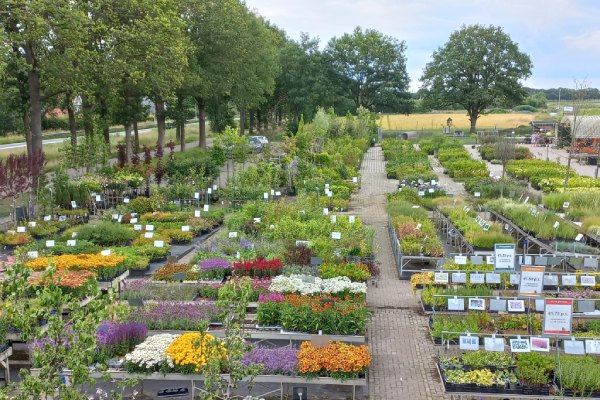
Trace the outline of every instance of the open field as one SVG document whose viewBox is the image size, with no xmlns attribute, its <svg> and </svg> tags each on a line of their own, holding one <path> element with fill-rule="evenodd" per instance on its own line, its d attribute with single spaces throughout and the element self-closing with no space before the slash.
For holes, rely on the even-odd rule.
<svg viewBox="0 0 600 400">
<path fill-rule="evenodd" d="M 466 113 L 461 111 L 456 113 L 422 114 L 400 115 L 401 114 L 386 115 L 382 115 L 380 122 L 383 130 L 403 130 L 416 131 L 424 129 L 429 130 L 439 129 L 441 131 L 446 125 L 447 118 L 452 118 L 454 129 L 470 130 L 470 122 Z M 509 113 L 505 114 L 494 114 L 484 115 L 479 118 L 477 122 L 478 129 L 492 129 L 496 127 L 499 129 L 506 129 L 528 124 L 536 118 L 536 114 L 524 113 Z"/>
</svg>

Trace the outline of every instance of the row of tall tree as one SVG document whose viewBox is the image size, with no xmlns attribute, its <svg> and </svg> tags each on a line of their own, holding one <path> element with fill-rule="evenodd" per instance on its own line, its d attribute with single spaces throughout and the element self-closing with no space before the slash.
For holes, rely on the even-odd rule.
<svg viewBox="0 0 600 400">
<path fill-rule="evenodd" d="M 159 146 L 164 144 L 167 118 L 174 121 L 181 146 L 185 147 L 185 121 L 196 114 L 200 121 L 199 145 L 206 147 L 206 119 L 210 119 L 212 128 L 219 131 L 232 122 L 234 113 L 239 112 L 241 133 L 245 132 L 248 119 L 250 128 L 286 120 L 296 125 L 303 114 L 309 119 L 319 105 L 333 106 L 337 112 L 343 113 L 361 106 L 381 111 L 408 112 L 408 76 L 406 72 L 403 42 L 374 31 L 357 29 L 352 33 L 331 40 L 324 50 L 320 50 L 318 40 L 305 35 L 298 41 L 290 40 L 283 31 L 265 21 L 253 12 L 240 0 L 4 0 L 0 6 L 0 108 L 0 118 L 25 133 L 29 154 L 42 150 L 42 120 L 47 110 L 56 107 L 67 110 L 73 145 L 77 144 L 77 131 L 82 128 L 87 136 L 99 135 L 109 142 L 109 127 L 116 124 L 124 126 L 127 157 L 139 149 L 137 122 L 146 119 L 147 110 L 142 101 L 146 97 L 155 104 Z M 74 99 L 81 100 L 77 111 Z"/>
</svg>

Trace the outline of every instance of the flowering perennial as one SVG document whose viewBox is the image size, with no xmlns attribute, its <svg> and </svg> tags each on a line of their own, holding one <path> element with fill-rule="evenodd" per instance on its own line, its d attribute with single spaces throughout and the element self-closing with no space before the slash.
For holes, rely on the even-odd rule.
<svg viewBox="0 0 600 400">
<path fill-rule="evenodd" d="M 297 368 L 302 375 L 311 376 L 328 376 L 339 379 L 344 379 L 357 377 L 365 373 L 368 369 L 371 359 L 368 347 L 364 345 L 356 346 L 339 342 L 330 341 L 328 345 L 324 347 L 313 346 L 311 342 L 303 342 L 298 357 L 298 364 Z"/>
<path fill-rule="evenodd" d="M 303 275 L 291 275 L 290 277 L 282 276 L 278 276 L 274 277 L 269 290 L 273 292 L 284 293 L 298 293 L 303 295 L 328 294 L 334 294 L 343 292 L 357 294 L 365 294 L 367 290 L 367 284 L 362 282 L 353 282 L 347 277 L 338 277 L 327 279 L 323 279 L 316 277 L 307 277 Z"/>
<path fill-rule="evenodd" d="M 279 347 L 274 348 L 258 345 L 243 357 L 242 364 L 247 365 L 252 363 L 263 365 L 263 373 L 270 374 L 278 374 L 291 375 L 294 373 L 297 363 L 297 359 L 298 349 L 291 346 Z"/>
<path fill-rule="evenodd" d="M 68 254 L 50 257 L 41 257 L 27 262 L 26 266 L 35 270 L 43 270 L 47 268 L 50 262 L 54 263 L 57 269 L 73 269 L 92 270 L 104 268 L 113 268 L 118 266 L 124 262 L 126 257 L 115 255 L 104 256 L 97 254 L 81 254 L 75 255 Z"/>
<path fill-rule="evenodd" d="M 133 371 L 147 370 L 156 371 L 164 364 L 167 364 L 171 369 L 174 365 L 173 361 L 165 352 L 166 350 L 177 337 L 177 335 L 167 334 L 160 334 L 158 335 L 150 336 L 142 343 L 136 346 L 133 351 L 125 356 L 126 361 L 128 366 L 128 370 Z"/>
<path fill-rule="evenodd" d="M 222 344 L 211 343 L 216 340 L 214 336 L 207 334 L 202 336 L 197 332 L 190 332 L 182 335 L 176 338 L 165 351 L 168 357 L 173 360 L 173 363 L 177 366 L 184 367 L 183 372 L 199 372 L 201 367 L 205 364 L 210 357 L 223 357 L 226 352 Z"/>
<path fill-rule="evenodd" d="M 233 266 L 234 274 L 238 276 L 247 276 L 260 278 L 271 277 L 281 274 L 283 267 L 282 262 L 278 259 L 268 260 L 259 258 L 254 260 L 239 261 L 234 263 Z"/>
</svg>

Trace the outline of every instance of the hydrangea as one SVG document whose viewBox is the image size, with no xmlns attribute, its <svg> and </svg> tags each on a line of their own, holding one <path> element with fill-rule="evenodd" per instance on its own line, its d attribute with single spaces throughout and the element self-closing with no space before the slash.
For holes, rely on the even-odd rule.
<svg viewBox="0 0 600 400">
<path fill-rule="evenodd" d="M 277 276 L 273 278 L 269 289 L 271 292 L 286 293 L 298 293 L 302 295 L 329 294 L 333 294 L 346 291 L 355 294 L 365 294 L 367 290 L 367 284 L 360 282 L 353 282 L 347 277 L 338 277 L 327 279 L 323 279 L 316 277 L 308 277 L 304 275 L 292 275 L 288 277 L 284 276 Z"/>
<path fill-rule="evenodd" d="M 174 366 L 172 359 L 166 355 L 165 351 L 175 339 L 179 335 L 165 334 L 149 336 L 144 342 L 136 346 L 134 350 L 125 356 L 126 361 L 137 365 L 142 368 L 152 369 L 158 367 L 165 361 L 167 362 L 170 367 Z"/>
</svg>

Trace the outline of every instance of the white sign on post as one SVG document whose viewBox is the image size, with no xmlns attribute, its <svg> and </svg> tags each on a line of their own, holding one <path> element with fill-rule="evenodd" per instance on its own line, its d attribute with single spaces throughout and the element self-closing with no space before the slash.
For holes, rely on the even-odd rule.
<svg viewBox="0 0 600 400">
<path fill-rule="evenodd" d="M 123 200 L 124 203 L 127 204 L 131 201 L 130 200 L 128 197 L 125 197 Z"/>
<path fill-rule="evenodd" d="M 466 265 L 467 263 L 467 256 L 458 255 L 460 256 L 454 256 L 454 262 L 459 265 Z"/>
<path fill-rule="evenodd" d="M 237 238 L 238 236 L 238 232 L 229 232 L 229 238 Z"/>
<path fill-rule="evenodd" d="M 160 248 L 164 247 L 164 241 L 160 240 L 156 240 L 155 242 L 154 240 L 154 247 Z"/>
<path fill-rule="evenodd" d="M 510 339 L 510 344 L 511 352 L 517 353 L 530 352 L 530 341 L 527 339 L 516 338 L 518 339 Z"/>
<path fill-rule="evenodd" d="M 418 191 L 418 196 L 422 197 L 426 194 L 425 193 L 424 191 Z"/>
<path fill-rule="evenodd" d="M 559 335 L 563 336 L 566 335 L 570 336 L 572 333 L 572 323 L 573 303 L 573 299 L 545 298 L 545 304 L 543 326 L 543 335 Z"/>
<path fill-rule="evenodd" d="M 536 296 L 542 293 L 543 289 L 543 279 L 545 268 L 544 266 L 521 266 L 521 272 L 519 288 L 519 294 L 525 296 Z"/>
<path fill-rule="evenodd" d="M 253 218 L 253 222 L 255 223 L 259 223 L 261 222 L 261 218 Z"/>
<path fill-rule="evenodd" d="M 194 217 L 197 218 L 201 217 L 201 210 L 195 210 L 194 213 Z"/>
<path fill-rule="evenodd" d="M 142 229 L 142 225 L 140 224 L 134 224 L 134 231 L 141 231 Z"/>
<path fill-rule="evenodd" d="M 332 232 L 331 234 L 331 238 L 333 239 L 340 240 L 341 238 L 341 232 Z"/>
<path fill-rule="evenodd" d="M 131 218 L 130 221 L 131 224 L 136 224 L 138 221 L 138 219 L 136 218 Z"/>
<path fill-rule="evenodd" d="M 205 206 L 204 204 L 203 210 L 204 212 L 208 212 L 209 210 L 209 206 L 207 203 Z"/>
<path fill-rule="evenodd" d="M 200 198 L 200 194 L 199 192 L 195 192 L 194 195 L 194 199 L 198 199 Z"/>
<path fill-rule="evenodd" d="M 460 336 L 459 340 L 459 348 L 462 350 L 479 350 L 479 337 L 475 336 Z"/>
<path fill-rule="evenodd" d="M 51 220 L 51 216 L 49 215 L 47 215 L 43 217 L 44 221 L 49 221 Z M 114 219 L 117 219 L 115 218 L 114 217 L 113 215 L 113 218 Z"/>
<path fill-rule="evenodd" d="M 38 251 L 28 251 L 27 253 L 27 257 L 33 259 L 38 258 Z"/>
<path fill-rule="evenodd" d="M 217 191 L 218 189 L 218 187 L 215 183 L 212 188 L 214 190 L 212 191 Z"/>
<path fill-rule="evenodd" d="M 53 240 L 46 240 L 46 247 L 55 247 L 55 241 Z"/>
<path fill-rule="evenodd" d="M 355 216 L 349 216 L 349 223 L 351 224 L 355 223 Z"/>
<path fill-rule="evenodd" d="M 109 249 L 105 250 L 102 250 L 101 253 L 102 256 L 110 256 L 111 254 L 111 250 Z"/>
<path fill-rule="evenodd" d="M 36 227 L 36 222 L 34 221 L 30 221 L 28 224 L 29 227 Z"/>
<path fill-rule="evenodd" d="M 102 200 L 102 199 L 101 195 L 96 195 L 95 197 L 95 201 L 97 202 L 101 202 Z"/>
<path fill-rule="evenodd" d="M 336 215 L 331 215 L 330 218 L 331 223 L 335 223 L 337 222 L 337 218 Z"/>
<path fill-rule="evenodd" d="M 329 212 L 328 208 L 323 208 L 323 215 L 328 215 L 329 213 Z"/>
<path fill-rule="evenodd" d="M 190 226 L 188 225 L 183 225 L 181 229 L 183 233 L 184 232 L 189 232 L 190 230 Z"/>
<path fill-rule="evenodd" d="M 68 247 L 72 247 L 76 246 L 76 240 L 67 240 L 67 243 L 66 243 Z"/>
<path fill-rule="evenodd" d="M 594 339 L 586 339 L 585 342 L 585 347 L 586 353 L 591 354 L 600 354 L 600 340 Z"/>
<path fill-rule="evenodd" d="M 152 232 L 145 232 L 144 237 L 147 239 L 153 238 L 154 233 Z"/>
<path fill-rule="evenodd" d="M 75 201 L 71 201 L 71 206 L 73 209 L 77 208 L 77 203 Z"/>
<path fill-rule="evenodd" d="M 481 193 L 479 192 L 475 192 L 474 195 L 474 197 L 481 197 Z"/>
<path fill-rule="evenodd" d="M 208 188 L 207 191 L 208 194 L 212 194 L 212 188 Z"/>
<path fill-rule="evenodd" d="M 494 253 L 494 262 L 495 270 L 500 271 L 513 271 L 515 268 L 515 244 L 495 244 Z"/>
<path fill-rule="evenodd" d="M 268 192 L 265 192 L 263 193 L 263 197 L 266 201 L 269 197 L 269 193 Z"/>
<path fill-rule="evenodd" d="M 484 340 L 484 347 L 486 351 L 491 351 L 500 352 L 504 351 L 504 345 L 505 347 L 504 339 L 502 338 L 496 338 L 494 334 L 492 337 L 485 337 Z"/>
<path fill-rule="evenodd" d="M 353 183 L 357 183 L 358 181 L 358 177 L 353 177 L 352 179 Z"/>
<path fill-rule="evenodd" d="M 18 226 L 17 229 L 17 233 L 25 233 L 26 231 L 26 227 L 22 226 Z"/>
<path fill-rule="evenodd" d="M 575 275 L 562 275 L 562 285 L 565 286 L 576 286 L 577 284 L 577 276 Z"/>
<path fill-rule="evenodd" d="M 583 275 L 580 278 L 581 282 L 581 286 L 592 287 L 593 287 L 596 285 L 596 281 L 595 276 Z"/>
<path fill-rule="evenodd" d="M 464 300 L 464 298 L 459 298 L 455 297 L 453 298 L 448 298 L 448 310 L 451 311 L 464 311 L 465 307 Z"/>
<path fill-rule="evenodd" d="M 447 284 L 449 281 L 449 274 L 446 272 L 435 272 L 434 277 L 434 282 L 437 283 L 442 283 Z"/>
</svg>

